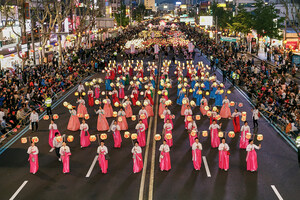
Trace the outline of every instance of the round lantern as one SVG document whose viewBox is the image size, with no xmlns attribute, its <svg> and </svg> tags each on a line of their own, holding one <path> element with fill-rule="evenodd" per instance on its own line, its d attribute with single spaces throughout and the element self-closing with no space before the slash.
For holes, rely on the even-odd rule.
<svg viewBox="0 0 300 200">
<path fill-rule="evenodd" d="M 169 133 L 165 135 L 165 138 L 169 140 L 172 139 L 172 134 Z"/>
<path fill-rule="evenodd" d="M 134 115 L 132 115 L 131 118 L 132 121 L 135 121 L 136 120 L 136 116 Z"/>
<path fill-rule="evenodd" d="M 46 116 L 43 116 L 44 121 L 45 120 L 49 120 L 49 116 L 48 115 L 44 115 Z"/>
<path fill-rule="evenodd" d="M 194 130 L 192 130 L 190 134 L 192 135 L 190 136 L 194 136 L 193 137 L 197 135 L 197 132 Z"/>
<path fill-rule="evenodd" d="M 160 95 L 163 93 L 159 90 L 157 93 Z"/>
<path fill-rule="evenodd" d="M 84 118 L 86 119 L 84 120 L 88 120 L 89 118 L 89 114 L 85 114 Z"/>
<path fill-rule="evenodd" d="M 206 96 L 210 95 L 209 94 L 209 92 L 206 92 Z"/>
<path fill-rule="evenodd" d="M 187 121 L 192 121 L 192 116 L 187 116 Z"/>
<path fill-rule="evenodd" d="M 114 83 L 110 83 L 110 86 L 113 87 L 114 87 Z"/>
<path fill-rule="evenodd" d="M 102 91 L 101 94 L 104 95 L 105 95 L 105 91 Z"/>
<path fill-rule="evenodd" d="M 122 122 L 122 117 L 120 115 L 118 118 L 118 122 Z"/>
<path fill-rule="evenodd" d="M 229 90 L 228 89 L 227 94 L 231 94 L 231 91 Z"/>
<path fill-rule="evenodd" d="M 66 107 L 70 104 L 68 102 L 64 102 L 63 105 L 65 107 Z"/>
<path fill-rule="evenodd" d="M 17 132 L 17 128 L 14 128 L 13 131 L 15 134 Z"/>
<path fill-rule="evenodd" d="M 113 113 L 113 117 L 117 117 L 117 112 L 115 110 Z"/>
<path fill-rule="evenodd" d="M 204 110 L 208 111 L 209 110 L 209 106 L 205 106 L 204 109 Z"/>
<path fill-rule="evenodd" d="M 115 107 L 119 107 L 119 102 L 115 102 L 114 105 Z"/>
<path fill-rule="evenodd" d="M 105 105 L 107 102 L 107 100 L 104 99 L 103 102 Z"/>
<path fill-rule="evenodd" d="M 249 139 L 247 140 L 251 139 L 251 133 L 247 133 L 246 135 L 246 139 Z"/>
<path fill-rule="evenodd" d="M 221 82 L 220 87 L 222 87 L 223 89 L 224 85 L 223 82 L 222 84 Z"/>
<path fill-rule="evenodd" d="M 190 103 L 191 106 L 196 106 L 195 100 L 194 102 L 193 99 Z"/>
<path fill-rule="evenodd" d="M 133 140 L 137 139 L 137 135 L 138 134 L 134 133 L 132 134 L 131 135 L 131 139 Z"/>
<path fill-rule="evenodd" d="M 124 138 L 128 139 L 130 136 L 130 132 L 126 131 L 124 133 Z"/>
<path fill-rule="evenodd" d="M 221 118 L 220 114 L 219 116 L 218 114 L 216 117 L 217 120 L 220 120 Z"/>
<path fill-rule="evenodd" d="M 264 140 L 263 139 L 263 135 L 262 134 L 258 134 L 257 136 L 257 140 L 260 141 Z"/>
<path fill-rule="evenodd" d="M 239 107 L 243 107 L 243 103 L 239 103 L 238 105 Z"/>
<path fill-rule="evenodd" d="M 95 135 L 90 135 L 89 140 L 92 142 L 96 141 L 96 139 L 97 139 Z"/>
<path fill-rule="evenodd" d="M 228 134 L 228 135 L 230 138 L 234 138 L 235 136 L 235 135 L 234 131 L 230 131 Z"/>
<path fill-rule="evenodd" d="M 241 120 L 244 122 L 246 121 L 246 117 L 242 116 Z"/>
<path fill-rule="evenodd" d="M 57 136 L 56 139 L 57 142 L 62 142 L 63 140 L 62 136 Z"/>
<path fill-rule="evenodd" d="M 79 92 L 75 92 L 75 94 L 73 95 L 78 96 L 79 94 Z"/>
<path fill-rule="evenodd" d="M 142 119 L 146 119 L 146 115 L 145 114 L 141 114 L 140 118 Z"/>
<path fill-rule="evenodd" d="M 217 107 L 215 105 L 213 108 L 214 113 L 215 112 L 217 111 Z"/>
<path fill-rule="evenodd" d="M 83 114 L 82 113 L 78 113 L 77 115 L 79 118 L 83 118 Z"/>
<path fill-rule="evenodd" d="M 139 106 L 141 105 L 141 102 L 140 101 L 136 101 L 136 105 Z"/>
<path fill-rule="evenodd" d="M 23 137 L 22 139 L 21 137 L 21 143 L 23 143 L 23 144 L 27 143 L 27 137 Z"/>
<path fill-rule="evenodd" d="M 200 94 L 204 93 L 200 90 L 196 93 Z"/>
<path fill-rule="evenodd" d="M 186 100 L 182 100 L 182 104 L 187 104 L 187 101 Z"/>
<path fill-rule="evenodd" d="M 74 138 L 72 135 L 69 135 L 67 138 L 68 143 L 69 142 L 73 142 Z"/>
<path fill-rule="evenodd" d="M 221 130 L 218 134 L 218 137 L 223 138 L 224 136 L 224 134 Z"/>
<path fill-rule="evenodd" d="M 95 100 L 95 104 L 98 105 L 100 104 L 100 101 L 99 100 Z"/>
<path fill-rule="evenodd" d="M 33 137 L 32 138 L 32 142 L 36 143 L 39 142 L 39 138 L 35 136 Z"/>
<path fill-rule="evenodd" d="M 189 89 L 189 92 L 192 93 L 193 91 L 193 89 Z"/>
<path fill-rule="evenodd" d="M 164 119 L 165 117 L 166 116 L 162 114 L 161 116 L 160 114 L 161 119 Z"/>
<path fill-rule="evenodd" d="M 204 82 L 203 84 L 202 82 L 200 86 L 203 88 L 205 88 Z"/>
<path fill-rule="evenodd" d="M 17 125 L 16 128 L 20 128 L 21 126 L 22 125 Z"/>
<path fill-rule="evenodd" d="M 246 114 L 246 112 L 242 112 L 242 117 L 246 117 L 247 112 Z"/>
<path fill-rule="evenodd" d="M 196 120 L 200 120 L 201 118 L 201 116 L 200 115 L 196 115 Z"/>
<path fill-rule="evenodd" d="M 207 111 L 207 116 L 210 117 L 211 117 L 212 114 L 211 111 Z"/>
<path fill-rule="evenodd" d="M 203 137 L 207 137 L 208 136 L 208 132 L 206 131 L 202 131 L 202 135 Z"/>
<path fill-rule="evenodd" d="M 103 133 L 100 135 L 100 139 L 102 140 L 106 140 L 107 138 L 107 134 Z"/>
<path fill-rule="evenodd" d="M 144 102 L 143 105 L 146 106 L 148 105 L 148 102 Z"/>
<path fill-rule="evenodd" d="M 85 96 L 87 94 L 84 92 L 82 92 L 82 96 Z"/>
<path fill-rule="evenodd" d="M 85 82 L 85 85 L 88 86 L 89 86 L 89 82 Z"/>
<path fill-rule="evenodd" d="M 156 141 L 162 140 L 161 139 L 161 135 L 159 134 L 155 134 L 154 138 L 155 140 Z"/>
<path fill-rule="evenodd" d="M 70 104 L 66 107 L 70 110 L 72 109 L 72 105 Z"/>
<path fill-rule="evenodd" d="M 235 102 L 233 101 L 232 102 L 231 100 L 230 105 L 232 108 L 235 104 Z"/>
</svg>

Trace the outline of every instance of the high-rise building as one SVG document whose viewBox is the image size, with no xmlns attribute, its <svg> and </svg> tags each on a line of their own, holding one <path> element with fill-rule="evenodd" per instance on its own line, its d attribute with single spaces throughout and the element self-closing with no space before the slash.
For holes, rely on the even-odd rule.
<svg viewBox="0 0 300 200">
<path fill-rule="evenodd" d="M 147 9 L 151 10 L 155 10 L 155 0 L 144 0 L 144 4 L 146 8 Z"/>
</svg>

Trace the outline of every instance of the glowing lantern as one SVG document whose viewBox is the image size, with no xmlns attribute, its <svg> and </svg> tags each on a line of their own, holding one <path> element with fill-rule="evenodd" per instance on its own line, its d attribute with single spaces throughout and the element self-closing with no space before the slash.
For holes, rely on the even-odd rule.
<svg viewBox="0 0 300 200">
<path fill-rule="evenodd" d="M 14 57 L 15 57 L 15 54 L 12 54 L 9 56 Z"/>
<path fill-rule="evenodd" d="M 114 105 L 115 107 L 119 107 L 119 103 L 117 102 L 115 102 Z"/>
<path fill-rule="evenodd" d="M 217 111 L 217 107 L 215 105 L 213 108 L 213 111 L 217 112 L 215 111 Z"/>
<path fill-rule="evenodd" d="M 192 121 L 192 116 L 187 116 L 187 121 Z"/>
<path fill-rule="evenodd" d="M 79 94 L 79 92 L 75 92 L 75 96 L 78 96 Z"/>
<path fill-rule="evenodd" d="M 192 135 L 190 136 L 194 136 L 193 137 L 197 135 L 197 132 L 194 130 L 192 130 L 190 134 Z"/>
<path fill-rule="evenodd" d="M 204 88 L 205 88 L 205 86 L 202 82 L 201 84 L 201 87 Z"/>
<path fill-rule="evenodd" d="M 69 142 L 73 142 L 74 138 L 72 135 L 69 135 L 67 138 L 68 143 Z"/>
<path fill-rule="evenodd" d="M 228 89 L 227 94 L 231 94 L 231 91 L 229 90 Z"/>
<path fill-rule="evenodd" d="M 20 128 L 22 126 L 18 125 L 17 124 L 16 128 Z"/>
<path fill-rule="evenodd" d="M 157 141 L 161 140 L 161 135 L 159 134 L 155 134 L 154 139 Z"/>
<path fill-rule="evenodd" d="M 141 114 L 140 118 L 142 119 L 146 119 L 146 115 L 145 114 Z"/>
<path fill-rule="evenodd" d="M 95 135 L 91 135 L 89 138 L 90 141 L 93 142 L 97 140 L 95 139 L 97 139 Z"/>
<path fill-rule="evenodd" d="M 210 95 L 209 94 L 209 92 L 206 92 L 206 96 Z"/>
<path fill-rule="evenodd" d="M 228 134 L 228 135 L 230 138 L 234 138 L 235 136 L 235 135 L 234 131 L 230 131 Z"/>
<path fill-rule="evenodd" d="M 204 109 L 204 110 L 208 111 L 209 110 L 209 106 L 205 106 Z"/>
<path fill-rule="evenodd" d="M 140 100 L 139 102 L 138 100 L 136 103 L 137 106 L 140 106 L 141 104 Z"/>
<path fill-rule="evenodd" d="M 165 117 L 166 116 L 162 114 L 160 117 L 162 118 L 160 119 L 164 119 Z"/>
<path fill-rule="evenodd" d="M 85 85 L 88 86 L 89 86 L 89 82 L 85 82 Z"/>
<path fill-rule="evenodd" d="M 113 113 L 113 117 L 117 117 L 117 112 L 115 110 Z"/>
<path fill-rule="evenodd" d="M 187 102 L 184 98 L 184 100 L 182 100 L 182 104 L 187 104 Z"/>
<path fill-rule="evenodd" d="M 106 98 L 105 100 L 104 98 L 103 103 L 106 104 L 107 102 Z"/>
<path fill-rule="evenodd" d="M 220 120 L 221 118 L 220 114 L 219 116 L 218 114 L 216 117 L 217 120 Z"/>
<path fill-rule="evenodd" d="M 207 116 L 210 117 L 211 117 L 212 114 L 211 111 L 207 111 Z"/>
<path fill-rule="evenodd" d="M 246 139 L 249 139 L 247 140 L 251 139 L 251 133 L 248 132 L 246 135 Z"/>
<path fill-rule="evenodd" d="M 89 114 L 85 114 L 84 118 L 86 119 L 84 120 L 88 120 L 89 118 Z"/>
<path fill-rule="evenodd" d="M 193 89 L 189 89 L 189 92 L 192 93 L 193 91 Z"/>
<path fill-rule="evenodd" d="M 233 102 L 232 100 L 230 103 L 230 106 L 234 106 L 235 104 L 234 100 Z"/>
<path fill-rule="evenodd" d="M 17 132 L 17 128 L 14 128 L 13 131 L 15 134 Z"/>
<path fill-rule="evenodd" d="M 46 116 L 43 116 L 44 121 L 45 120 L 49 120 L 49 116 L 48 115 L 44 115 Z"/>
<path fill-rule="evenodd" d="M 104 95 L 105 95 L 105 91 L 102 91 L 101 94 Z"/>
<path fill-rule="evenodd" d="M 27 143 L 27 139 L 28 138 L 25 137 L 21 138 L 21 143 L 23 143 L 23 144 Z"/>
<path fill-rule="evenodd" d="M 222 87 L 223 89 L 224 85 L 223 82 L 222 84 L 221 82 L 220 87 Z"/>
<path fill-rule="evenodd" d="M 82 92 L 82 96 L 85 96 L 87 94 L 84 92 Z"/>
<path fill-rule="evenodd" d="M 260 141 L 264 140 L 263 139 L 263 135 L 262 134 L 258 134 L 257 136 L 257 140 Z"/>
<path fill-rule="evenodd" d="M 160 96 L 162 92 L 159 90 L 158 93 Z"/>
<path fill-rule="evenodd" d="M 63 105 L 65 107 L 66 107 L 70 104 L 68 102 L 64 102 Z"/>
<path fill-rule="evenodd" d="M 220 94 L 223 94 L 224 92 L 223 88 L 221 91 L 220 89 Z"/>
<path fill-rule="evenodd" d="M 122 117 L 120 115 L 118 118 L 118 122 L 122 122 Z"/>
<path fill-rule="evenodd" d="M 100 139 L 102 140 L 106 140 L 107 138 L 107 134 L 103 133 L 100 135 Z"/>
<path fill-rule="evenodd" d="M 200 115 L 196 115 L 196 120 L 200 120 L 201 119 Z"/>
<path fill-rule="evenodd" d="M 98 105 L 100 104 L 100 101 L 99 100 L 95 100 L 95 104 Z"/>
<path fill-rule="evenodd" d="M 134 133 L 132 134 L 131 135 L 131 139 L 133 140 L 137 139 L 137 135 L 138 134 Z"/>
<path fill-rule="evenodd" d="M 207 137 L 208 136 L 208 132 L 206 131 L 202 131 L 202 135 L 203 137 Z"/>
<path fill-rule="evenodd" d="M 57 136 L 56 139 L 57 142 L 62 142 L 63 139 L 62 136 Z"/>
<path fill-rule="evenodd" d="M 83 114 L 82 113 L 78 113 L 77 115 L 79 118 L 83 118 Z"/>
<path fill-rule="evenodd" d="M 35 136 L 36 137 L 32 137 L 32 142 L 36 143 L 39 142 L 39 138 Z"/>
<path fill-rule="evenodd" d="M 165 135 L 165 138 L 169 140 L 172 139 L 172 134 L 169 133 Z"/>
<path fill-rule="evenodd" d="M 124 138 L 128 139 L 130 137 L 130 133 L 127 131 L 125 131 L 124 136 Z"/>
<path fill-rule="evenodd" d="M 195 100 L 194 102 L 193 99 L 190 103 L 191 106 L 196 106 Z"/>
<path fill-rule="evenodd" d="M 70 110 L 72 109 L 72 105 L 70 104 L 66 107 Z"/>
<path fill-rule="evenodd" d="M 54 120 L 56 120 L 60 117 L 56 114 L 54 114 L 53 117 Z"/>
<path fill-rule="evenodd" d="M 243 103 L 239 103 L 238 107 L 239 105 L 239 107 L 243 107 Z"/>
<path fill-rule="evenodd" d="M 218 137 L 222 138 L 223 136 L 224 138 L 224 133 L 221 131 L 218 133 Z"/>
<path fill-rule="evenodd" d="M 0 59 L 3 59 L 5 57 L 2 55 L 0 55 Z"/>
<path fill-rule="evenodd" d="M 145 102 L 143 103 L 145 107 L 146 106 L 148 105 L 148 102 Z"/>
<path fill-rule="evenodd" d="M 136 120 L 136 116 L 134 115 L 132 115 L 131 118 L 132 121 L 135 121 Z"/>
</svg>

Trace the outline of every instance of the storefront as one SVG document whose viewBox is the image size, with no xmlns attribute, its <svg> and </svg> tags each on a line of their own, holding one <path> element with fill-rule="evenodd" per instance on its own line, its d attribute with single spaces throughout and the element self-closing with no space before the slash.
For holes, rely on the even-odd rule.
<svg viewBox="0 0 300 200">
<path fill-rule="evenodd" d="M 299 39 L 297 32 L 296 34 L 295 30 L 291 29 L 287 29 L 286 34 L 286 40 L 284 41 L 285 45 L 286 50 L 287 49 L 290 49 L 294 51 L 297 51 L 298 52 L 300 48 L 300 37 Z"/>
<path fill-rule="evenodd" d="M 13 47 L 9 48 L 0 48 L 0 67 L 1 69 L 5 69 L 12 68 L 17 66 L 21 66 L 22 61 L 17 54 L 17 49 L 16 47 Z"/>
</svg>

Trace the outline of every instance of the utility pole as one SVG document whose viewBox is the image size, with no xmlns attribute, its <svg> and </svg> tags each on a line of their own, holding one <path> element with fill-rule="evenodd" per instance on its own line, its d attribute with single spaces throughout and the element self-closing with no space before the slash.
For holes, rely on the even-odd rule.
<svg viewBox="0 0 300 200">
<path fill-rule="evenodd" d="M 216 44 L 218 41 L 218 18 L 216 15 L 216 22 L 215 26 L 216 30 L 215 29 L 216 34 L 215 38 L 216 36 L 215 40 L 216 38 Z"/>
</svg>

